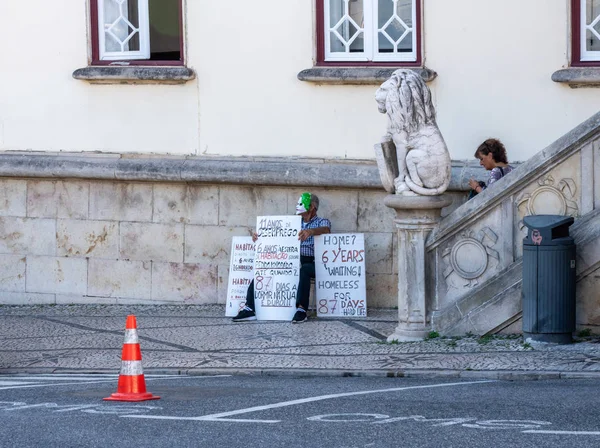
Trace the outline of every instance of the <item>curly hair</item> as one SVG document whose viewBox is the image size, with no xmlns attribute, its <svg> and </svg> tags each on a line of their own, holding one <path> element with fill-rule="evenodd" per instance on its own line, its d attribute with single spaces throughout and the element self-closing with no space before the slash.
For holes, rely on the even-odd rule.
<svg viewBox="0 0 600 448">
<path fill-rule="evenodd" d="M 502 142 L 498 139 L 490 138 L 481 143 L 477 149 L 474 155 L 475 158 L 479 158 L 479 155 L 485 156 L 492 152 L 492 157 L 495 162 L 500 163 L 504 163 L 508 164 L 506 150 Z"/>
</svg>

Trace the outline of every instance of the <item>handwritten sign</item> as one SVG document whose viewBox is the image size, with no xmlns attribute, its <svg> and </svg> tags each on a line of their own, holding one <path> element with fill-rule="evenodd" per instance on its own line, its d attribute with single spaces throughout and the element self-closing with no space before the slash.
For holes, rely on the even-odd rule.
<svg viewBox="0 0 600 448">
<path fill-rule="evenodd" d="M 365 266 L 364 234 L 327 234 L 315 237 L 315 254 L 317 314 L 324 317 L 366 317 L 367 308 L 366 293 Z"/>
<path fill-rule="evenodd" d="M 246 298 L 247 290 L 253 278 L 255 247 L 251 237 L 233 237 L 232 241 L 230 265 L 228 284 L 226 312 L 226 316 L 235 317 L 245 304 Z"/>
<path fill-rule="evenodd" d="M 284 320 L 291 321 L 296 310 L 296 302 L 300 262 L 300 242 L 297 237 L 301 227 L 301 216 L 263 216 L 257 218 L 257 238 L 254 262 L 254 276 L 256 315 L 258 320 Z"/>
</svg>

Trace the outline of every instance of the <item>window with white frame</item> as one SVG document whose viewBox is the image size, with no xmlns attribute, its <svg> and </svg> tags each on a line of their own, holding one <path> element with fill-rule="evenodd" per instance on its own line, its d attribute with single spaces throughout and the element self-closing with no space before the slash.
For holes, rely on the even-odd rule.
<svg viewBox="0 0 600 448">
<path fill-rule="evenodd" d="M 319 41 L 323 46 L 321 62 L 404 62 L 413 63 L 418 62 L 419 56 L 418 50 L 420 26 L 419 12 L 420 0 L 318 0 L 323 3 L 318 9 L 323 16 L 318 22 L 322 28 L 318 31 L 322 37 Z"/>
<path fill-rule="evenodd" d="M 600 61 L 600 0 L 579 0 L 580 2 L 580 49 L 580 61 Z"/>
<path fill-rule="evenodd" d="M 90 0 L 92 12 L 93 63 L 110 63 L 116 61 L 129 61 L 139 65 L 150 62 L 174 65 L 183 64 L 182 33 L 182 0 Z"/>
</svg>

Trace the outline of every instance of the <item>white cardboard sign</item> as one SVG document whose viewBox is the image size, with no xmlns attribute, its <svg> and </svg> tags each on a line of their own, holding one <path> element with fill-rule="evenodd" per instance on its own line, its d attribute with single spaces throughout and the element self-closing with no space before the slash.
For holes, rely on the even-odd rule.
<svg viewBox="0 0 600 448">
<path fill-rule="evenodd" d="M 255 251 L 255 244 L 252 240 L 252 237 L 243 237 L 237 236 L 232 238 L 231 255 L 227 295 L 226 316 L 232 317 L 236 316 L 241 308 L 245 305 L 247 290 L 253 278 L 254 261 Z"/>
<path fill-rule="evenodd" d="M 254 287 L 256 315 L 258 320 L 282 320 L 291 321 L 296 311 L 296 302 L 300 263 L 300 242 L 298 237 L 301 227 L 301 216 L 258 216 L 257 221 L 257 235 L 256 248 L 254 262 Z"/>
<path fill-rule="evenodd" d="M 315 258 L 316 278 L 315 282 L 317 315 L 325 317 L 366 317 L 367 311 L 365 268 L 364 234 L 327 234 L 315 236 Z"/>
</svg>

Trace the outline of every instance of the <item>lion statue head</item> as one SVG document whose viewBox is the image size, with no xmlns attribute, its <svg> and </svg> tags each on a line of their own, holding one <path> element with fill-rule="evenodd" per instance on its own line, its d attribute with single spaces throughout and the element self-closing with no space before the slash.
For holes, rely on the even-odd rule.
<svg viewBox="0 0 600 448">
<path fill-rule="evenodd" d="M 424 125 L 435 124 L 435 111 L 429 89 L 420 75 L 411 70 L 400 69 L 393 72 L 390 78 L 382 84 L 375 94 L 379 112 L 387 114 L 389 121 L 388 125 L 391 132 L 399 132 L 403 131 L 412 132 Z"/>
</svg>

